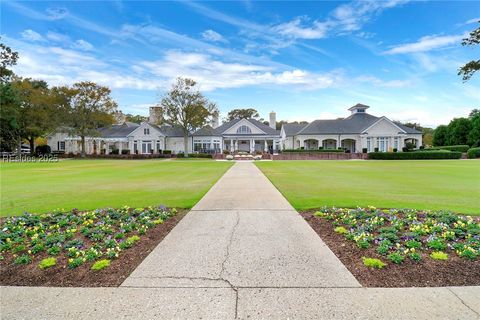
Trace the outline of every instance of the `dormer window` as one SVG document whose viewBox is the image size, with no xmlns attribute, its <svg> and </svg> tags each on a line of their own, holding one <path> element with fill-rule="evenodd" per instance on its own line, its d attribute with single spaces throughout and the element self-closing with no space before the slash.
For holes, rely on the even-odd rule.
<svg viewBox="0 0 480 320">
<path fill-rule="evenodd" d="M 150 133 L 149 128 L 144 128 L 144 135 L 149 135 Z"/>
<path fill-rule="evenodd" d="M 240 126 L 237 130 L 237 134 L 250 134 L 252 133 L 250 128 L 248 126 L 244 125 Z"/>
</svg>

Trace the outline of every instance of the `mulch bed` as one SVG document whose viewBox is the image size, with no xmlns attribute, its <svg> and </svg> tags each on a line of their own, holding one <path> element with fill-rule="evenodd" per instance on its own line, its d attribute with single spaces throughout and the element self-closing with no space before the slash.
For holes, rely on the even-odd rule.
<svg viewBox="0 0 480 320">
<path fill-rule="evenodd" d="M 362 257 L 378 258 L 385 261 L 385 258 L 377 253 L 374 248 L 362 249 L 358 248 L 353 241 L 349 241 L 342 235 L 334 232 L 334 228 L 331 222 L 324 219 L 313 216 L 316 210 L 305 211 L 300 213 L 302 216 L 347 268 L 364 287 L 428 287 L 455 286 L 469 286 L 480 285 L 480 260 L 470 261 L 464 258 L 451 255 L 448 261 L 442 261 L 424 258 L 421 262 L 414 262 L 407 259 L 400 265 L 396 265 L 387 261 L 387 265 L 382 269 L 374 269 L 368 268 L 363 264 Z"/>
<path fill-rule="evenodd" d="M 26 265 L 17 265 L 13 264 L 13 258 L 7 259 L 1 262 L 0 279 L 0 285 L 23 286 L 49 286 L 72 287 L 115 287 L 120 285 L 146 257 L 164 238 L 177 224 L 186 214 L 189 211 L 180 209 L 176 215 L 168 219 L 162 224 L 157 225 L 153 228 L 149 229 L 133 247 L 123 251 L 117 259 L 112 260 L 110 266 L 100 271 L 94 271 L 90 269 L 91 263 L 84 264 L 72 270 L 66 267 L 66 257 L 58 258 L 58 265 L 45 270 L 38 269 L 37 264 L 33 263 Z M 45 258 L 49 256 L 45 253 L 41 258 Z"/>
</svg>

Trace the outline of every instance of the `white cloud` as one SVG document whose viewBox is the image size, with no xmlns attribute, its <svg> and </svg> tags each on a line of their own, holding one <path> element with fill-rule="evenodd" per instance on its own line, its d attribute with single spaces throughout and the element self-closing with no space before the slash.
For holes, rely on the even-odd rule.
<svg viewBox="0 0 480 320">
<path fill-rule="evenodd" d="M 314 21 L 310 27 L 305 26 L 303 22 L 307 20 L 305 17 L 298 17 L 287 23 L 279 24 L 271 29 L 277 32 L 283 36 L 298 39 L 318 39 L 323 38 L 326 36 L 328 28 L 328 24 Z"/>
<path fill-rule="evenodd" d="M 222 35 L 213 30 L 210 29 L 205 31 L 202 34 L 203 39 L 208 41 L 217 42 L 229 42 L 225 39 L 224 39 Z"/>
<path fill-rule="evenodd" d="M 93 49 L 93 45 L 86 41 L 82 39 L 78 39 L 80 40 L 76 40 L 72 45 L 72 48 L 78 49 L 84 51 L 89 51 Z"/>
<path fill-rule="evenodd" d="M 476 17 L 478 18 L 473 18 L 465 22 L 465 24 L 469 24 L 478 23 L 480 21 L 480 17 Z"/>
<path fill-rule="evenodd" d="M 179 76 L 193 78 L 200 84 L 202 90 L 209 91 L 221 88 L 233 88 L 257 85 L 286 85 L 305 90 L 318 89 L 330 87 L 338 82 L 338 76 L 334 73 L 330 73 L 320 74 L 298 69 L 279 71 L 272 67 L 260 65 L 220 61 L 209 55 L 194 53 L 188 53 L 180 51 L 168 51 L 161 60 L 153 61 L 144 61 L 140 63 L 142 68 L 158 78 L 171 80 Z"/>
<path fill-rule="evenodd" d="M 441 48 L 452 45 L 460 45 L 461 41 L 466 35 L 448 35 L 446 36 L 433 35 L 429 36 L 425 36 L 419 39 L 417 42 L 407 43 L 395 46 L 388 50 L 383 53 L 388 54 L 404 54 L 420 52 L 424 52 L 432 50 Z"/>
<path fill-rule="evenodd" d="M 42 41 L 44 40 L 42 36 L 38 33 L 30 29 L 26 29 L 28 30 L 24 30 L 21 34 L 22 38 L 29 41 Z"/>
<path fill-rule="evenodd" d="M 273 27 L 272 30 L 283 36 L 298 39 L 318 39 L 325 38 L 333 34 L 344 34 L 360 30 L 363 26 L 367 22 L 384 10 L 390 8 L 406 3 L 408 0 L 372 1 L 364 0 L 366 1 L 355 1 L 338 6 L 332 11 L 327 19 L 323 21 L 316 20 L 307 25 L 308 17 L 298 17 L 286 23 L 282 23 Z M 374 35 L 370 33 L 360 32 L 356 35 L 360 37 L 368 38 Z"/>
<path fill-rule="evenodd" d="M 49 40 L 57 42 L 69 42 L 70 40 L 70 38 L 66 35 L 51 31 L 48 31 L 46 35 L 46 38 Z"/>
<path fill-rule="evenodd" d="M 356 81 L 366 83 L 372 84 L 372 85 L 380 87 L 393 88 L 402 88 L 407 87 L 412 85 L 411 81 L 409 80 L 401 80 L 397 79 L 393 80 L 382 80 L 376 77 L 369 75 L 365 75 L 367 76 L 360 76 L 355 79 Z"/>
<path fill-rule="evenodd" d="M 56 7 L 46 8 L 47 17 L 51 20 L 58 20 L 63 18 L 68 15 L 68 11 L 66 8 Z"/>
</svg>

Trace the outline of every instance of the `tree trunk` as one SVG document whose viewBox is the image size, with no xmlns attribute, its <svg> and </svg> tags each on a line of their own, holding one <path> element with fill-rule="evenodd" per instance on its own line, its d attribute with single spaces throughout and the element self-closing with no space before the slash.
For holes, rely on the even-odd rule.
<svg viewBox="0 0 480 320">
<path fill-rule="evenodd" d="M 85 151 L 85 136 L 82 135 L 81 138 L 81 157 L 84 158 L 86 156 Z"/>
<path fill-rule="evenodd" d="M 184 157 L 188 158 L 188 132 L 185 132 L 184 135 Z"/>
<path fill-rule="evenodd" d="M 20 157 L 21 157 L 21 151 L 22 143 L 22 139 L 23 138 L 19 137 L 17 149 L 17 156 Z"/>
<path fill-rule="evenodd" d="M 34 139 L 35 141 L 34 137 L 30 137 L 32 138 L 28 139 L 30 148 L 30 155 L 33 156 L 34 156 L 35 151 L 34 148 L 35 148 L 34 143 Z"/>
</svg>

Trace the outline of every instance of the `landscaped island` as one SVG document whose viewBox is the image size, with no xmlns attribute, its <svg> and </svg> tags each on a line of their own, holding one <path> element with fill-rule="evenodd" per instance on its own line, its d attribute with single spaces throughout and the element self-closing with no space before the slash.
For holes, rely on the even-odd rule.
<svg viewBox="0 0 480 320">
<path fill-rule="evenodd" d="M 445 211 L 426 211 L 387 209 L 378 209 L 374 207 L 350 209 L 346 208 L 325 207 L 317 211 L 305 211 L 302 215 L 352 273 L 364 286 L 389 287 L 420 286 L 443 286 L 480 285 L 480 218 L 463 216 Z"/>
<path fill-rule="evenodd" d="M 73 286 L 118 286 L 168 233 L 184 215 L 185 209 L 178 214 L 177 210 L 161 206 L 157 207 L 137 208 L 124 207 L 117 209 L 110 208 L 81 212 L 76 210 L 37 215 L 28 214 L 0 219 L 0 266 L 2 270 L 0 277 L 0 285 Z"/>
</svg>

